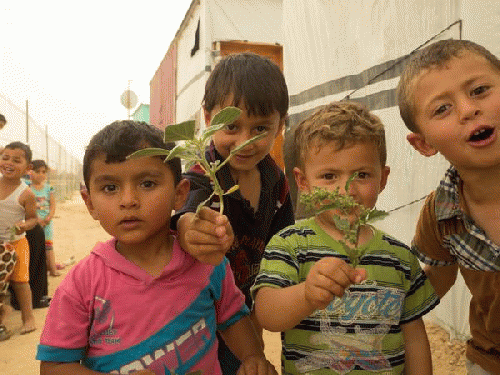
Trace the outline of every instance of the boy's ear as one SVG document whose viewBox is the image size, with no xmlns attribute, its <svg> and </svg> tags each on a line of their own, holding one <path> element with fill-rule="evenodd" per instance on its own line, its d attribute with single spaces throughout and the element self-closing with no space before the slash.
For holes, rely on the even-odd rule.
<svg viewBox="0 0 500 375">
<path fill-rule="evenodd" d="M 407 140 L 412 146 L 417 151 L 424 156 L 428 156 L 427 157 L 435 155 L 438 151 L 431 145 L 426 141 L 424 136 L 422 134 L 416 133 L 411 133 L 406 136 Z"/>
<path fill-rule="evenodd" d="M 185 179 L 182 179 L 177 185 L 176 187 L 174 207 L 175 210 L 182 208 L 186 200 L 190 190 L 190 184 L 189 180 Z"/>
<path fill-rule="evenodd" d="M 279 134 L 283 134 L 283 131 L 285 127 L 286 120 L 288 116 L 286 115 L 287 116 L 280 117 L 280 119 L 276 135 L 276 138 Z"/>
<path fill-rule="evenodd" d="M 390 173 L 390 167 L 388 166 L 386 166 L 382 168 L 381 178 L 379 192 L 380 193 L 383 191 L 387 183 L 388 177 Z"/>
<path fill-rule="evenodd" d="M 205 126 L 208 127 L 210 123 L 211 119 L 211 112 L 206 110 L 204 106 L 203 108 L 205 124 Z"/>
<path fill-rule="evenodd" d="M 298 189 L 302 192 L 310 192 L 310 188 L 305 175 L 303 171 L 299 168 L 294 166 L 293 171 L 293 172 Z"/>
<path fill-rule="evenodd" d="M 99 220 L 97 214 L 94 209 L 89 192 L 85 189 L 85 191 L 81 191 L 81 195 L 83 199 L 89 213 L 92 217 L 95 220 Z"/>
</svg>

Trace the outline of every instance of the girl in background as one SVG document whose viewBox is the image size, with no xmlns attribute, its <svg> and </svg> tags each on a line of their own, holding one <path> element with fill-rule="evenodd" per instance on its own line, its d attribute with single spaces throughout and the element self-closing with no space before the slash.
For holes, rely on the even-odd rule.
<svg viewBox="0 0 500 375">
<path fill-rule="evenodd" d="M 50 275 L 55 277 L 60 275 L 59 270 L 65 267 L 56 263 L 53 247 L 53 226 L 52 219 L 55 213 L 56 204 L 52 186 L 46 182 L 49 169 L 45 161 L 38 159 L 32 161 L 32 169 L 30 172 L 30 177 L 31 183 L 30 187 L 36 197 L 37 203 L 37 215 L 39 219 L 39 224 L 44 228 L 45 236 L 46 257 L 47 269 Z"/>
</svg>

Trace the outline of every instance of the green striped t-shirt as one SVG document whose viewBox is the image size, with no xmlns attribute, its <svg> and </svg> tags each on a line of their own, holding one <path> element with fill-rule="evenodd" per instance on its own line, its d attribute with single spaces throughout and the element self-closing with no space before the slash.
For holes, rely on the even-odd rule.
<svg viewBox="0 0 500 375">
<path fill-rule="evenodd" d="M 438 298 L 415 257 L 407 246 L 375 228 L 374 235 L 369 242 L 359 248 L 360 260 L 359 267 L 367 269 L 368 279 L 361 284 L 351 286 L 342 298 L 335 298 L 326 309 L 316 311 L 290 330 L 282 333 L 282 359 L 283 375 L 294 374 L 328 375 L 335 374 L 403 374 L 405 353 L 401 325 L 423 316 L 439 303 Z M 337 257 L 350 264 L 342 244 L 332 238 L 319 227 L 312 217 L 285 228 L 275 235 L 267 245 L 261 264 L 260 271 L 252 288 L 252 296 L 261 287 L 283 288 L 304 282 L 311 267 L 323 257 Z"/>
</svg>

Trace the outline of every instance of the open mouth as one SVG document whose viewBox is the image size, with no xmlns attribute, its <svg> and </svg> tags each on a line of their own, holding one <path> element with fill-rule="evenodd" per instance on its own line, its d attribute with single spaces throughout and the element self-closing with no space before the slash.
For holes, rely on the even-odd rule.
<svg viewBox="0 0 500 375">
<path fill-rule="evenodd" d="M 473 133 L 469 138 L 470 143 L 471 142 L 479 142 L 484 141 L 491 137 L 494 131 L 494 128 L 481 128 Z"/>
</svg>

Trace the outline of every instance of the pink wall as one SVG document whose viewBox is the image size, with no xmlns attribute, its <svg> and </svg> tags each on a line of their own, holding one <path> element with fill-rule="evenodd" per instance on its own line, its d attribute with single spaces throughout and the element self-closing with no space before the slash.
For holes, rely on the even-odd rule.
<svg viewBox="0 0 500 375">
<path fill-rule="evenodd" d="M 167 126 L 175 123 L 176 80 L 177 45 L 173 42 L 170 47 L 150 83 L 150 123 L 158 128 L 163 129 Z"/>
</svg>

